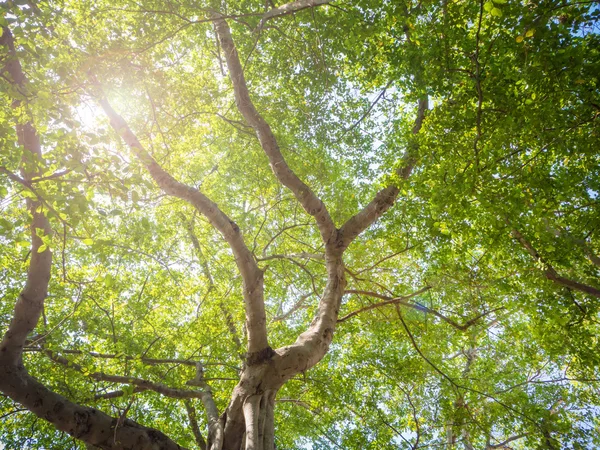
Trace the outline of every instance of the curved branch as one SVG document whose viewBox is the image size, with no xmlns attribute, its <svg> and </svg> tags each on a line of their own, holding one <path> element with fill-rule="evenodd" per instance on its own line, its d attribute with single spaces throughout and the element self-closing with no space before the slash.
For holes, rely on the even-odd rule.
<svg viewBox="0 0 600 450">
<path fill-rule="evenodd" d="M 108 117 L 113 128 L 131 149 L 135 155 L 145 167 L 156 183 L 165 193 L 184 200 L 193 206 L 208 219 L 212 226 L 218 230 L 230 246 L 235 256 L 236 264 L 241 273 L 244 284 L 244 295 L 248 334 L 248 350 L 249 354 L 257 353 L 269 348 L 266 327 L 266 318 L 264 304 L 263 272 L 259 268 L 251 252 L 246 245 L 239 227 L 212 201 L 199 190 L 178 181 L 158 164 L 154 158 L 147 152 L 126 122 L 112 107 L 105 96 L 101 96 L 99 102 Z"/>
<path fill-rule="evenodd" d="M 278 350 L 277 364 L 280 375 L 279 381 L 283 382 L 299 372 L 315 365 L 326 353 L 331 343 L 345 286 L 344 266 L 341 256 L 343 249 L 340 244 L 338 231 L 323 202 L 293 171 L 287 164 L 281 152 L 276 139 L 269 125 L 257 111 L 250 97 L 239 58 L 228 24 L 221 15 L 214 13 L 215 26 L 226 60 L 235 95 L 236 104 L 243 117 L 254 129 L 276 177 L 285 186 L 290 189 L 305 211 L 315 219 L 325 246 L 325 259 L 327 271 L 327 283 L 315 317 L 310 327 L 300 335 L 294 344 Z M 253 406 L 243 407 L 246 418 L 247 432 L 253 432 L 254 428 L 248 429 Z"/>
<path fill-rule="evenodd" d="M 42 312 L 49 285 L 52 257 L 50 250 L 39 251 L 43 244 L 42 236 L 48 235 L 51 231 L 49 221 L 43 213 L 38 211 L 41 202 L 28 199 L 27 204 L 32 216 L 31 229 L 32 248 L 30 262 L 25 285 L 15 306 L 12 320 L 0 344 L 0 391 L 39 417 L 53 424 L 57 429 L 85 442 L 103 449 L 135 448 L 141 450 L 183 450 L 163 433 L 126 419 L 117 428 L 118 419 L 113 418 L 98 410 L 76 404 L 48 389 L 27 373 L 22 363 L 22 351 L 28 334 L 35 328 Z M 24 149 L 21 172 L 23 179 L 30 183 L 40 173 L 34 166 L 42 161 L 40 140 L 32 121 L 18 123 L 16 127 L 19 143 Z M 2 27 L 0 46 L 8 49 L 3 70 L 11 76 L 9 82 L 19 90 L 26 89 L 26 79 L 15 51 L 13 37 L 8 27 Z M 15 100 L 12 107 L 18 107 L 21 101 Z"/>
<path fill-rule="evenodd" d="M 340 256 L 332 256 L 326 253 L 325 260 L 327 272 L 327 282 L 314 318 L 308 329 L 299 336 L 294 344 L 278 349 L 277 353 L 282 357 L 278 360 L 281 379 L 283 381 L 302 371 L 309 369 L 319 362 L 327 352 L 332 341 L 346 284 L 344 264 Z"/>
<path fill-rule="evenodd" d="M 0 365 L 0 389 L 12 399 L 25 407 L 39 417 L 53 424 L 59 431 L 63 431 L 76 438 L 105 450 L 120 450 L 124 448 L 134 448 L 138 450 L 184 450 L 160 431 L 140 425 L 128 419 L 115 428 L 118 419 L 111 417 L 97 409 L 87 407 L 76 404 L 49 390 L 31 376 L 21 367 Z"/>
<path fill-rule="evenodd" d="M 27 198 L 27 206 L 32 218 L 30 229 L 32 245 L 30 262 L 25 285 L 15 305 L 13 317 L 5 334 L 0 344 L 0 361 L 11 365 L 22 364 L 22 352 L 27 336 L 35 327 L 42 313 L 44 301 L 47 295 L 52 261 L 51 250 L 42 248 L 43 242 L 41 236 L 48 236 L 51 232 L 50 224 L 44 213 L 39 211 L 42 201 Z M 23 148 L 21 164 L 21 174 L 25 184 L 30 188 L 31 180 L 36 176 L 40 176 L 40 171 L 34 167 L 38 161 L 42 162 L 41 144 L 37 131 L 30 120 L 25 123 L 17 123 L 16 128 L 19 143 Z M 21 90 L 26 89 L 26 79 L 16 54 L 12 34 L 8 27 L 2 27 L 2 34 L 0 38 L 0 47 L 6 47 L 8 51 L 3 70 L 12 77 L 11 84 Z M 20 100 L 15 100 L 12 105 L 15 109 L 21 105 Z"/>
<path fill-rule="evenodd" d="M 337 230 L 324 203 L 295 173 L 288 165 L 281 152 L 277 141 L 269 125 L 256 109 L 250 97 L 240 60 L 228 24 L 220 14 L 214 13 L 215 26 L 225 57 L 231 80 L 233 85 L 237 107 L 244 118 L 255 131 L 262 147 L 269 160 L 271 168 L 279 181 L 291 191 L 307 213 L 315 218 L 323 240 L 326 245 L 335 245 L 337 237 Z"/>
</svg>

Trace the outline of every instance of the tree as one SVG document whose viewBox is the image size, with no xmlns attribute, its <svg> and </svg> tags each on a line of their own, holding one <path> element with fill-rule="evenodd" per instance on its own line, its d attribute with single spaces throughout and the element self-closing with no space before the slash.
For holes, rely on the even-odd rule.
<svg viewBox="0 0 600 450">
<path fill-rule="evenodd" d="M 588 448 L 598 442 L 598 348 L 600 143 L 597 118 L 600 113 L 598 9 L 594 2 L 401 2 L 301 0 L 278 6 L 253 2 L 92 1 L 11 2 L 2 5 L 2 108 L 0 113 L 2 218 L 2 292 L 0 362 L 1 411 L 4 448 L 70 448 L 141 449 L 408 448 L 435 446 L 474 448 Z"/>
</svg>

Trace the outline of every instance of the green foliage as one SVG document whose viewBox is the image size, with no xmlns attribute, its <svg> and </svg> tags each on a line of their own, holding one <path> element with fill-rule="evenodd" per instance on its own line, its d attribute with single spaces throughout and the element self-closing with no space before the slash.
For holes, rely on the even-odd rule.
<svg viewBox="0 0 600 450">
<path fill-rule="evenodd" d="M 412 301 L 463 324 L 476 316 L 484 316 L 463 332 L 422 309 L 388 306 L 372 309 L 340 323 L 328 356 L 305 376 L 292 379 L 277 396 L 276 431 L 278 448 L 410 448 L 468 441 L 477 449 L 520 435 L 513 448 L 591 448 L 600 444 L 598 383 L 599 359 L 599 298 L 554 282 L 545 275 L 550 266 L 562 277 L 599 289 L 600 169 L 599 96 L 600 53 L 599 10 L 594 3 L 494 1 L 418 2 L 362 0 L 310 9 L 257 28 L 265 4 L 249 0 L 218 6 L 230 21 L 254 102 L 274 130 L 289 166 L 324 200 L 338 226 L 363 207 L 385 183 L 397 183 L 401 191 L 396 205 L 354 243 L 345 256 L 349 288 L 395 297 L 432 287 Z M 183 364 L 147 364 L 143 358 L 202 361 L 219 410 L 225 410 L 239 374 L 245 332 L 241 282 L 230 249 L 208 222 L 183 202 L 164 195 L 108 124 L 96 102 L 96 81 L 157 161 L 179 181 L 198 187 L 236 222 L 265 272 L 266 300 L 270 343 L 273 348 L 291 343 L 310 324 L 326 280 L 318 229 L 289 192 L 276 181 L 255 136 L 239 115 L 207 12 L 214 2 L 39 1 L 36 8 L 15 0 L 0 5 L 0 25 L 11 27 L 19 59 L 30 80 L 23 93 L 0 80 L 0 203 L 0 329 L 7 329 L 30 256 L 28 198 L 43 198 L 41 209 L 51 220 L 53 233 L 44 237 L 39 252 L 52 251 L 55 263 L 44 315 L 25 355 L 25 364 L 38 379 L 69 398 L 159 429 L 187 447 L 194 445 L 183 402 L 121 384 L 93 380 L 94 372 L 135 377 L 179 388 L 195 377 L 194 367 Z M 0 401 L 0 446 L 7 448 L 82 448 L 4 397 Z M 34 122 L 43 143 L 44 172 L 29 188 L 4 175 L 42 164 L 22 151 L 14 126 Z M 365 295 L 347 294 L 339 316 L 380 301 Z M 417 163 L 408 181 L 392 176 L 407 151 L 415 151 Z M 417 99 L 429 96 L 429 110 L 420 133 L 413 135 Z M 53 362 L 45 350 L 67 357 L 80 371 Z M 537 259 L 514 237 L 516 229 L 541 256 Z M 111 400 L 98 397 L 117 389 L 124 394 Z"/>
</svg>

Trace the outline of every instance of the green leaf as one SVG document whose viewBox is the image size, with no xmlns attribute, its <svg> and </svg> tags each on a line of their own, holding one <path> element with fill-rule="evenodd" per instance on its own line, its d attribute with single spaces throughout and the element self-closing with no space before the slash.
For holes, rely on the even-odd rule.
<svg viewBox="0 0 600 450">
<path fill-rule="evenodd" d="M 115 281 L 114 276 L 113 278 L 112 274 L 106 274 L 104 278 L 104 284 L 106 287 L 110 287 L 114 285 Z M 122 355 L 122 353 L 120 353 L 121 356 L 117 356 L 117 357 L 121 357 Z"/>
<path fill-rule="evenodd" d="M 0 228 L 1 226 L 4 230 L 9 231 L 12 229 L 13 225 L 12 223 L 7 220 L 3 218 L 0 218 Z"/>
</svg>

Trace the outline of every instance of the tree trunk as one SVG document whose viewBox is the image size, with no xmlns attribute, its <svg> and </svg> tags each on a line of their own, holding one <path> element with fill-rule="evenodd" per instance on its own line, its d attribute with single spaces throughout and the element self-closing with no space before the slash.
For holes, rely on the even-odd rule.
<svg viewBox="0 0 600 450">
<path fill-rule="evenodd" d="M 282 383 L 277 382 L 274 376 L 272 360 L 259 367 L 250 367 L 245 370 L 241 380 L 234 390 L 232 399 L 226 411 L 221 417 L 221 424 L 224 432 L 223 449 L 258 450 L 274 450 L 274 412 L 275 396 Z M 217 446 L 213 446 L 211 442 L 208 447 L 212 450 L 219 450 Z"/>
</svg>

